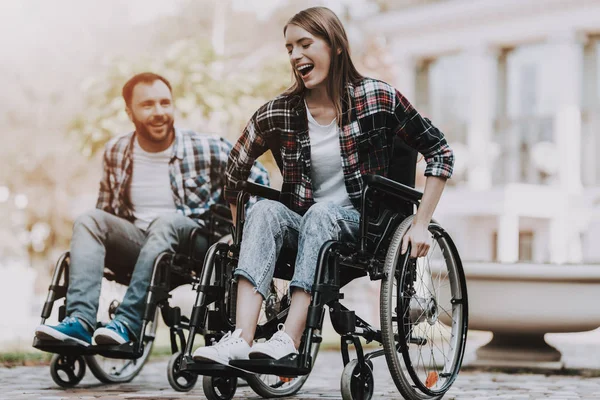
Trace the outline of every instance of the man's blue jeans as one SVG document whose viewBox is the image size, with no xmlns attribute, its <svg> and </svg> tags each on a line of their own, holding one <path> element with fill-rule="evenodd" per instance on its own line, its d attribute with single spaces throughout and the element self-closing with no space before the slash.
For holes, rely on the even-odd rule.
<svg viewBox="0 0 600 400">
<path fill-rule="evenodd" d="M 117 273 L 134 271 L 123 301 L 118 308 L 115 318 L 125 324 L 136 338 L 140 336 L 141 325 L 148 288 L 154 263 L 158 255 L 165 251 L 175 252 L 179 249 L 187 249 L 191 230 L 201 226 L 193 220 L 178 213 L 169 214 L 155 219 L 145 232 L 138 228 L 131 222 L 98 209 L 94 209 L 77 218 L 74 224 L 71 242 L 69 278 L 67 297 L 67 314 L 81 319 L 95 330 L 104 266 Z"/>
<path fill-rule="evenodd" d="M 269 292 L 269 286 L 274 274 L 276 262 L 282 247 L 298 249 L 293 277 L 290 286 L 300 288 L 310 293 L 313 285 L 319 251 L 327 240 L 358 241 L 360 213 L 354 209 L 348 209 L 329 203 L 316 203 L 302 216 L 292 211 L 279 202 L 268 200 L 261 200 L 254 205 L 248 216 L 243 233 L 239 262 L 234 274 L 246 278 L 265 299 Z"/>
</svg>

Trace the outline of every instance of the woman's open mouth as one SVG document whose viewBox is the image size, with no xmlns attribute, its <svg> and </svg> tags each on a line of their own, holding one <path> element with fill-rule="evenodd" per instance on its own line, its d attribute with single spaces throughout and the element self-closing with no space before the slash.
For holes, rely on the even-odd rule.
<svg viewBox="0 0 600 400">
<path fill-rule="evenodd" d="M 305 65 L 298 66 L 297 69 L 298 71 L 301 75 L 303 77 L 307 76 L 314 68 L 314 64 L 303 64 Z"/>
</svg>

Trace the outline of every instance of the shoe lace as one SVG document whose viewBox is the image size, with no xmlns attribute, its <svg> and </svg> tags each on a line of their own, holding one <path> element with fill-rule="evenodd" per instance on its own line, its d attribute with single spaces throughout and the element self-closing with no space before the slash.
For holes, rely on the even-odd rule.
<svg viewBox="0 0 600 400">
<path fill-rule="evenodd" d="M 72 317 L 65 317 L 62 322 L 62 324 L 67 325 L 72 325 L 78 322 L 76 318 Z"/>
<path fill-rule="evenodd" d="M 289 336 L 285 333 L 285 328 L 284 324 L 280 323 L 279 325 L 278 323 L 278 331 L 269 339 L 269 343 L 278 346 L 283 346 L 290 342 Z"/>
<path fill-rule="evenodd" d="M 232 339 L 232 333 L 231 331 L 227 333 L 215 344 L 213 346 L 220 348 L 231 345 L 234 341 L 229 339 Z"/>
</svg>

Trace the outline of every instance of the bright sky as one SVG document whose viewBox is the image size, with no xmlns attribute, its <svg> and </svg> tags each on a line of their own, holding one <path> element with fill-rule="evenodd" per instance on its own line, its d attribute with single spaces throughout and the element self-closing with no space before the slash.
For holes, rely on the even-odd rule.
<svg viewBox="0 0 600 400">
<path fill-rule="evenodd" d="M 134 24 L 151 21 L 160 16 L 176 14 L 181 4 L 189 0 L 129 0 L 125 2 L 117 0 L 89 1 L 72 0 L 1 0 L 0 5 L 0 46 L 3 50 L 3 57 L 21 56 L 37 49 L 52 46 L 52 41 L 65 35 L 91 35 L 111 28 L 99 25 L 99 29 L 93 29 L 101 20 L 124 21 Z M 235 10 L 253 11 L 261 18 L 267 18 L 275 8 L 285 3 L 285 0 L 229 0 Z M 313 5 L 324 5 L 337 12 L 341 12 L 344 6 L 348 6 L 352 14 L 358 16 L 370 11 L 365 0 L 314 0 Z M 102 15 L 106 18 L 97 18 Z"/>
</svg>

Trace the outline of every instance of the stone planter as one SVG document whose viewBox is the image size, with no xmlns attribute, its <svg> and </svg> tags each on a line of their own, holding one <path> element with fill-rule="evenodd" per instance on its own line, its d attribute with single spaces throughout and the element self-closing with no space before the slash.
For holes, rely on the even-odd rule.
<svg viewBox="0 0 600 400">
<path fill-rule="evenodd" d="M 600 308 L 598 304 L 600 293 L 600 265 L 503 264 L 495 263 L 465 263 L 464 267 L 467 278 L 469 301 L 469 329 L 491 331 L 494 335 L 490 342 L 477 350 L 477 358 L 473 364 L 495 366 L 528 366 L 558 368 L 562 367 L 560 352 L 545 342 L 544 337 L 545 333 L 559 333 L 588 331 L 600 327 Z"/>
</svg>

